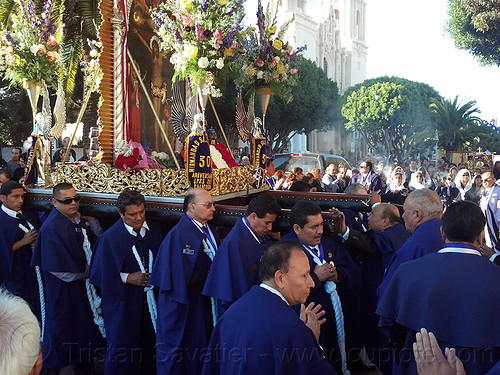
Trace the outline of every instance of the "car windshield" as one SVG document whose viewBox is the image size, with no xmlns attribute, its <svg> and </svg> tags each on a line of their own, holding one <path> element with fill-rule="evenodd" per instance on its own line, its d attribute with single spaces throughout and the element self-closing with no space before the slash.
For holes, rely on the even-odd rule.
<svg viewBox="0 0 500 375">
<path fill-rule="evenodd" d="M 292 154 L 288 160 L 283 163 L 278 164 L 275 159 L 276 169 L 281 169 L 287 172 L 291 170 L 296 167 L 301 167 L 305 174 L 315 168 L 320 168 L 321 166 L 318 160 L 318 157 L 313 156 L 297 155 Z"/>
<path fill-rule="evenodd" d="M 333 164 L 338 167 L 338 165 L 341 161 L 342 162 L 347 165 L 345 166 L 349 169 L 351 169 L 350 165 L 348 164 L 346 160 L 337 156 L 327 155 L 325 155 L 325 158 L 326 166 Z"/>
</svg>

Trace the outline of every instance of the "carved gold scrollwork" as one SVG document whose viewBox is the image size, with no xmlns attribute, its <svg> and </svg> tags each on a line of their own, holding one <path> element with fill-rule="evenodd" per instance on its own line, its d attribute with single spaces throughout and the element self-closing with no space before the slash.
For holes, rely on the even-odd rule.
<svg viewBox="0 0 500 375">
<path fill-rule="evenodd" d="M 187 182 L 184 170 L 162 169 L 136 169 L 124 171 L 102 165 L 96 166 L 82 166 L 71 164 L 61 164 L 56 165 L 56 183 L 67 182 L 72 184 L 77 191 L 120 194 L 125 188 L 129 188 L 140 191 L 143 195 L 156 196 L 174 197 L 184 195 L 190 187 Z M 248 183 L 254 183 L 251 167 L 236 167 L 214 170 L 214 189 L 210 192 L 213 196 L 245 190 Z"/>
</svg>

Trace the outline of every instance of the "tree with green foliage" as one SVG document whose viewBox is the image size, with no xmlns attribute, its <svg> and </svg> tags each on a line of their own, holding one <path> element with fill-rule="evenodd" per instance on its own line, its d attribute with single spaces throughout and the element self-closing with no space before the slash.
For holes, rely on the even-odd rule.
<svg viewBox="0 0 500 375">
<path fill-rule="evenodd" d="M 25 90 L 19 87 L 8 87 L 8 82 L 4 81 L 0 81 L 0 146 L 5 145 L 10 145 L 21 146 L 31 133 L 33 128 L 32 121 L 32 116 L 29 101 L 27 96 Z"/>
<path fill-rule="evenodd" d="M 500 0 L 449 0 L 449 12 L 448 31 L 454 39 L 457 48 L 467 50 L 477 58 L 483 64 L 500 66 Z"/>
<path fill-rule="evenodd" d="M 477 116 L 480 112 L 475 105 L 476 101 L 470 101 L 462 105 L 459 101 L 457 96 L 453 101 L 448 99 L 433 99 L 429 107 L 436 120 L 436 129 L 438 133 L 439 140 L 438 145 L 446 150 L 447 154 L 453 151 L 472 151 L 474 137 L 488 135 L 489 131 L 482 123 L 482 120 Z"/>
<path fill-rule="evenodd" d="M 347 130 L 358 130 L 366 141 L 368 146 L 373 152 L 388 155 L 391 150 L 395 150 L 398 154 L 407 155 L 416 155 L 424 151 L 428 146 L 425 140 L 430 140 L 429 129 L 432 125 L 433 121 L 428 107 L 432 98 L 440 98 L 439 94 L 427 84 L 412 81 L 399 77 L 381 77 L 373 79 L 365 80 L 363 83 L 353 86 L 347 90 L 342 99 L 342 116 L 348 121 L 344 124 Z"/>
<path fill-rule="evenodd" d="M 326 73 L 313 62 L 299 56 L 299 78 L 298 83 L 293 89 L 293 100 L 287 104 L 278 97 L 272 97 L 266 115 L 266 125 L 268 144 L 273 145 L 272 151 L 277 152 L 285 147 L 293 136 L 297 134 L 308 134 L 314 130 L 323 130 L 332 127 L 339 100 L 338 88 L 336 83 L 327 77 Z M 256 112 L 259 116 L 260 105 L 256 105 Z"/>
</svg>

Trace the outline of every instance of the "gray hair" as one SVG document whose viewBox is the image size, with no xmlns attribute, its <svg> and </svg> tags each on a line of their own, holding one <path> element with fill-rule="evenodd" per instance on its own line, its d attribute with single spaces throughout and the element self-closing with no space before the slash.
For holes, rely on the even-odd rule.
<svg viewBox="0 0 500 375">
<path fill-rule="evenodd" d="M 443 206 L 439 197 L 437 193 L 427 188 L 415 190 L 405 199 L 409 202 L 408 203 L 413 209 L 417 209 L 422 211 L 424 217 L 428 220 L 442 217 Z"/>
<path fill-rule="evenodd" d="M 40 328 L 38 320 L 32 312 L 27 302 L 21 298 L 13 295 L 4 289 L 0 288 L 0 374 L 5 375 L 26 375 L 31 371 L 37 360 L 40 350 Z"/>
</svg>

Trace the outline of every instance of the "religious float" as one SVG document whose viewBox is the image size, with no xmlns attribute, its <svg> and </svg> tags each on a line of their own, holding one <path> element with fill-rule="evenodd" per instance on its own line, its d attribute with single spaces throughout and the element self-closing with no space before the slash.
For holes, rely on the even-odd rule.
<svg viewBox="0 0 500 375">
<path fill-rule="evenodd" d="M 282 41 L 284 30 L 277 31 L 275 18 L 258 3 L 257 26 L 242 30 L 242 2 L 234 0 L 205 1 L 173 0 L 150 4 L 145 0 L 102 0 L 99 5 L 103 21 L 99 30 L 100 41 L 91 41 L 94 59 L 85 68 L 92 79 L 76 124 L 81 122 L 90 94 L 98 86 L 102 101 L 99 111 L 99 122 L 91 128 L 89 161 L 82 163 L 60 162 L 51 170 L 49 137 L 59 137 L 65 125 L 65 104 L 64 91 L 56 78 L 62 33 L 57 25 L 50 24 L 47 9 L 41 15 L 30 41 L 13 40 L 13 34 L 5 34 L 3 46 L 9 45 L 2 56 L 6 58 L 6 77 L 26 88 L 32 106 L 34 127 L 25 174 L 25 184 L 29 186 L 25 204 L 27 209 L 47 211 L 51 209 L 51 188 L 54 183 L 70 182 L 82 196 L 81 209 L 84 214 L 113 219 L 117 217 L 114 204 L 119 193 L 127 188 L 136 189 L 146 195 L 148 215 L 163 222 L 175 223 L 181 215 L 183 196 L 190 187 L 200 187 L 209 191 L 217 203 L 215 225 L 230 226 L 245 212 L 245 205 L 253 195 L 268 190 L 264 184 L 263 172 L 267 151 L 265 132 L 265 117 L 271 94 L 290 100 L 291 88 L 297 81 L 298 68 L 294 61 L 301 49 L 294 50 L 288 43 Z M 218 84 L 221 79 L 234 80 L 239 90 L 235 114 L 236 130 L 243 142 L 249 142 L 253 165 L 241 167 L 236 164 L 231 154 L 229 144 L 211 98 L 224 94 Z M 283 208 L 282 218 L 276 223 L 277 227 L 287 228 L 287 210 L 299 199 L 315 200 L 326 212 L 330 207 L 353 208 L 362 211 L 369 210 L 368 197 L 339 194 L 273 192 Z M 217 144 L 215 133 L 207 128 L 206 114 L 209 103 L 226 144 Z M 36 56 L 34 69 L 21 65 L 21 46 Z M 50 104 L 48 86 L 58 91 L 57 100 L 53 109 Z M 258 99 L 263 119 L 255 117 L 254 94 Z M 43 90 L 42 112 L 38 114 L 38 97 Z M 28 22 L 28 10 L 22 8 L 24 23 Z M 68 160 L 73 137 L 63 159 Z M 249 99 L 246 111 L 243 90 Z"/>
</svg>

